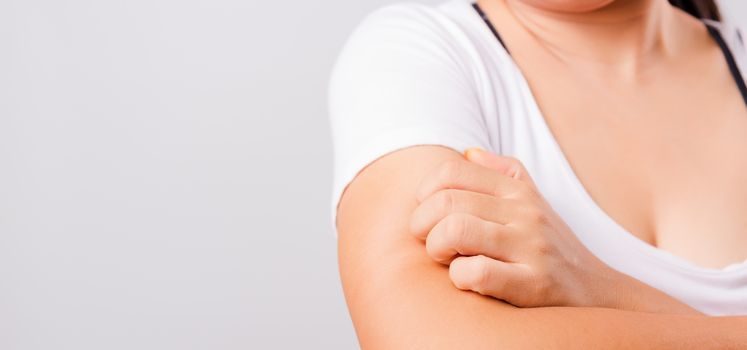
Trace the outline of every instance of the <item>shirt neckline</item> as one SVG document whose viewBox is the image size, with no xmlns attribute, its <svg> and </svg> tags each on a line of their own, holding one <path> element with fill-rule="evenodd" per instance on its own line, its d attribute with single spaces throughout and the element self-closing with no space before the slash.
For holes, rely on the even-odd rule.
<svg viewBox="0 0 747 350">
<path fill-rule="evenodd" d="M 490 40 L 508 59 L 509 64 L 516 75 L 521 88 L 528 97 L 530 110 L 530 117 L 535 119 L 536 124 L 540 126 L 541 131 L 550 142 L 551 148 L 566 177 L 574 189 L 575 193 L 580 196 L 584 206 L 590 210 L 618 233 L 606 232 L 608 236 L 617 239 L 619 243 L 629 245 L 632 251 L 685 273 L 698 275 L 719 276 L 729 276 L 747 273 L 747 260 L 731 264 L 721 268 L 709 268 L 698 265 L 684 258 L 646 243 L 626 229 L 599 206 L 581 182 L 573 169 L 548 125 L 525 76 L 510 54 L 502 39 L 479 6 L 472 0 L 458 0 L 464 5 L 471 7 L 467 9 L 482 22 L 483 34 L 487 28 L 493 36 L 498 39 L 497 46 L 495 40 Z M 728 64 L 731 53 L 726 58 Z M 705 24 L 710 31 L 712 27 Z M 743 97 L 747 102 L 747 98 L 743 93 Z M 716 40 L 722 46 L 723 39 L 720 43 Z"/>
</svg>

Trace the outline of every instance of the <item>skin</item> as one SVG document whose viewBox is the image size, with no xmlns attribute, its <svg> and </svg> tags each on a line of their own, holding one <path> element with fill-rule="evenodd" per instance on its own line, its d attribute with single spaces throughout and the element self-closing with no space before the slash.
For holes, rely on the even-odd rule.
<svg viewBox="0 0 747 350">
<path fill-rule="evenodd" d="M 744 176 L 747 171 L 747 136 L 747 109 L 729 72 L 722 53 L 701 23 L 662 0 L 614 1 L 596 12 L 566 13 L 546 11 L 521 1 L 479 1 L 496 27 L 528 82 L 548 125 L 577 176 L 596 203 L 625 229 L 645 242 L 706 268 L 720 268 L 747 259 L 747 206 Z M 553 1 L 559 4 L 575 1 Z"/>
<path fill-rule="evenodd" d="M 547 206 L 519 161 L 478 151 L 466 157 L 440 146 L 414 146 L 385 155 L 362 170 L 347 188 L 338 208 L 340 270 L 346 297 L 362 347 L 387 349 L 440 348 L 740 348 L 747 346 L 746 317 L 708 317 L 627 276 L 612 271 L 581 246 L 561 219 Z M 614 219 L 640 239 L 707 267 L 718 267 L 747 257 L 744 233 L 747 188 L 740 177 L 747 169 L 741 150 L 746 149 L 747 112 L 717 47 L 699 23 L 667 5 L 663 0 L 596 1 L 592 0 L 494 1 L 479 2 L 506 42 L 531 87 L 549 125 L 575 172 L 596 202 Z M 706 75 L 693 67 L 716 67 Z"/>
<path fill-rule="evenodd" d="M 695 310 L 640 282 L 608 267 L 584 247 L 570 229 L 543 198 L 523 165 L 516 159 L 494 155 L 480 149 L 471 149 L 466 152 L 467 162 L 461 160 L 445 161 L 423 178 L 415 191 L 419 204 L 410 217 L 410 233 L 425 241 L 427 254 L 435 261 L 449 266 L 450 277 L 456 288 L 472 291 L 500 299 L 519 307 L 568 306 L 608 307 L 636 311 L 662 312 L 696 314 Z"/>
</svg>

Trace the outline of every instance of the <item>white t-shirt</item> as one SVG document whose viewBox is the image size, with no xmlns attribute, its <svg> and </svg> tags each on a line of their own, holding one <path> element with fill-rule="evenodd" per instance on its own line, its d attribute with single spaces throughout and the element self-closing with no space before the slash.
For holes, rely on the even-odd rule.
<svg viewBox="0 0 747 350">
<path fill-rule="evenodd" d="M 408 146 L 429 144 L 446 146 L 461 152 L 470 147 L 478 147 L 522 160 L 543 195 L 589 250 L 610 266 L 661 290 L 703 312 L 714 315 L 747 314 L 747 262 L 720 269 L 704 268 L 648 244 L 629 233 L 604 212 L 592 199 L 573 172 L 543 118 L 526 81 L 512 59 L 468 0 L 447 0 L 434 6 L 412 3 L 400 3 L 381 8 L 369 14 L 358 26 L 346 43 L 334 67 L 329 88 L 329 105 L 333 135 L 335 163 L 332 208 L 333 224 L 338 201 L 344 189 L 362 168 L 383 155 Z M 736 30 L 726 24 L 713 23 L 733 53 L 738 67 L 743 71 L 745 52 Z"/>
</svg>

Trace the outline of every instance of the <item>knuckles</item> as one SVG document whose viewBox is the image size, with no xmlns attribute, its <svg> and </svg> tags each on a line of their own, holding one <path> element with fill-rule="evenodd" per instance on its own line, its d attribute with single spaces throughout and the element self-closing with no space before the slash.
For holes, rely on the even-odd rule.
<svg viewBox="0 0 747 350">
<path fill-rule="evenodd" d="M 490 290 L 491 274 L 488 258 L 481 255 L 471 257 L 458 259 L 452 264 L 449 271 L 452 281 L 457 288 L 464 290 L 471 290 L 484 295 Z"/>
<path fill-rule="evenodd" d="M 455 159 L 449 159 L 442 162 L 429 172 L 426 175 L 421 181 L 417 191 L 417 198 L 420 202 L 424 201 L 436 191 L 440 189 L 448 188 L 457 181 L 463 171 L 463 160 Z"/>
<path fill-rule="evenodd" d="M 489 263 L 488 258 L 480 255 L 475 258 L 475 263 L 473 275 L 473 290 L 483 295 L 487 293 L 489 289 L 488 287 L 491 280 L 490 266 Z"/>
<path fill-rule="evenodd" d="M 511 189 L 507 196 L 513 198 L 525 200 L 529 202 L 536 203 L 540 201 L 542 197 L 536 189 L 531 185 L 523 181 L 513 180 L 511 183 Z"/>
<path fill-rule="evenodd" d="M 467 223 L 466 224 L 467 219 L 465 215 L 455 214 L 451 214 L 443 219 L 444 223 L 444 234 L 446 238 L 445 242 L 450 246 L 456 248 L 462 246 L 463 243 L 466 237 L 467 231 L 466 229 Z"/>
<path fill-rule="evenodd" d="M 433 194 L 433 202 L 436 210 L 441 213 L 450 213 L 455 206 L 456 199 L 454 193 L 449 190 L 441 190 Z"/>
<path fill-rule="evenodd" d="M 435 176 L 437 181 L 443 184 L 453 183 L 459 178 L 463 171 L 464 165 L 463 166 L 464 161 L 457 159 L 450 159 L 445 161 L 438 165 L 435 171 Z"/>
<path fill-rule="evenodd" d="M 449 265 L 449 276 L 455 286 L 462 290 L 469 290 L 485 295 L 497 293 L 515 305 L 525 307 L 557 303 L 562 297 L 557 289 L 558 277 L 554 275 L 557 270 L 558 258 L 562 249 L 554 244 L 553 228 L 558 222 L 551 208 L 531 182 L 512 179 L 508 182 L 508 193 L 494 193 L 494 199 L 510 201 L 498 203 L 511 213 L 512 230 L 521 234 L 521 250 L 527 253 L 524 257 L 531 262 L 531 272 L 527 271 L 526 279 L 519 281 L 511 281 L 496 269 L 490 258 L 482 255 L 464 256 L 458 255 L 475 244 L 472 240 L 482 237 L 483 231 L 471 232 L 475 230 L 490 229 L 500 225 L 480 225 L 479 219 L 469 214 L 485 202 L 466 202 L 473 198 L 453 189 L 454 185 L 472 176 L 464 172 L 471 171 L 462 159 L 450 159 L 439 164 L 430 174 L 420 189 L 429 192 L 420 198 L 422 209 L 417 211 L 421 217 L 414 222 L 433 224 L 436 215 L 442 218 L 433 226 L 424 232 L 427 254 L 440 263 Z M 511 173 L 526 172 L 521 161 L 512 157 L 505 157 Z M 428 225 L 419 225 L 421 229 Z"/>
<path fill-rule="evenodd" d="M 552 256 L 555 252 L 555 247 L 551 244 L 543 237 L 539 237 L 533 241 L 532 247 L 532 251 L 538 256 Z"/>
<path fill-rule="evenodd" d="M 517 211 L 521 214 L 522 219 L 532 231 L 541 231 L 543 228 L 551 225 L 551 221 L 549 215 L 543 206 L 535 202 L 529 201 L 522 201 L 518 206 Z"/>
<path fill-rule="evenodd" d="M 532 295 L 534 300 L 541 300 L 544 305 L 552 305 L 556 304 L 554 293 L 556 292 L 554 276 L 546 269 L 540 269 L 542 268 L 536 270 L 532 279 L 531 280 L 531 285 Z"/>
<path fill-rule="evenodd" d="M 426 238 L 431 227 L 427 227 L 431 223 L 434 216 L 439 215 L 439 216 L 446 215 L 452 212 L 455 205 L 456 197 L 452 191 L 448 190 L 440 190 L 426 198 L 415 210 L 414 210 L 410 219 L 410 232 L 422 238 Z"/>
<path fill-rule="evenodd" d="M 428 236 L 426 242 L 426 251 L 428 255 L 436 261 L 443 264 L 448 264 L 460 249 L 465 239 L 467 233 L 466 226 L 466 216 L 461 214 L 449 214 L 437 224 Z"/>
<path fill-rule="evenodd" d="M 523 163 L 518 159 L 512 156 L 502 156 L 507 163 L 509 163 L 509 167 L 512 172 L 522 171 L 520 170 L 524 168 Z"/>
</svg>

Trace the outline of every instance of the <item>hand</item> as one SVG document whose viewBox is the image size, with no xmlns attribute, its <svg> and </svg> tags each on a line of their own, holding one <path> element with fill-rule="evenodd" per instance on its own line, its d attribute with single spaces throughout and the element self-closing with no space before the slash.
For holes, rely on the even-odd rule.
<svg viewBox="0 0 747 350">
<path fill-rule="evenodd" d="M 411 216 L 411 232 L 425 241 L 428 255 L 439 263 L 449 265 L 449 275 L 456 287 L 501 299 L 519 307 L 556 306 L 591 306 L 629 309 L 668 310 L 680 312 L 692 312 L 693 310 L 646 285 L 607 266 L 584 247 L 569 228 L 542 197 L 523 165 L 516 159 L 494 155 L 482 150 L 472 149 L 466 153 L 467 160 L 448 161 L 424 178 L 418 189 L 419 205 Z M 635 299 L 638 294 L 655 301 L 654 307 Z"/>
</svg>

